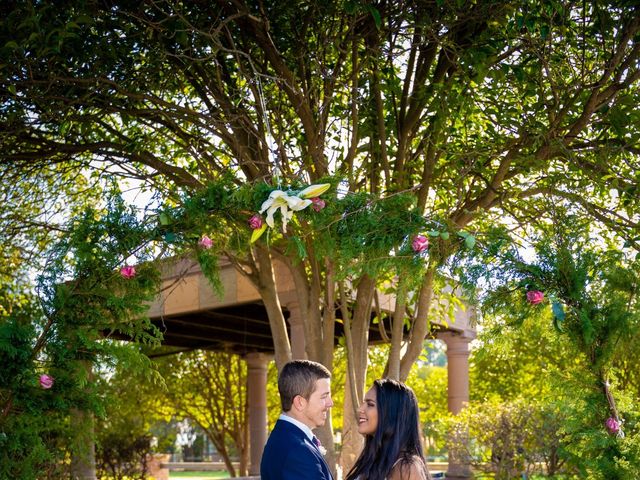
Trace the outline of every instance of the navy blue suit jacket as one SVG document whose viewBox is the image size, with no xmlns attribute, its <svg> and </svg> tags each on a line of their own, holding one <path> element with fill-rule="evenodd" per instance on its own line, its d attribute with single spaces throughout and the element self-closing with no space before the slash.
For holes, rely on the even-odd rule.
<svg viewBox="0 0 640 480">
<path fill-rule="evenodd" d="M 302 430 L 290 422 L 283 420 L 278 420 L 268 439 L 263 452 L 260 471 L 262 480 L 333 480 L 329 468 L 318 448 L 311 442 Z"/>
</svg>

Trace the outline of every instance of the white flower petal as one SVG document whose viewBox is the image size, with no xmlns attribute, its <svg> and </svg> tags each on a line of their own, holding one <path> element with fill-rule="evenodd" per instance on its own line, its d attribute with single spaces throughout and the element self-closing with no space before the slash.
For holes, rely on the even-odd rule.
<svg viewBox="0 0 640 480">
<path fill-rule="evenodd" d="M 262 213 L 273 205 L 276 205 L 283 202 L 287 197 L 286 193 L 280 190 L 273 190 L 266 201 L 264 201 L 258 213 Z"/>
<path fill-rule="evenodd" d="M 298 197 L 294 196 L 288 196 L 287 199 L 288 207 L 295 211 L 299 211 L 305 208 L 313 202 L 310 200 L 304 200 Z"/>
<path fill-rule="evenodd" d="M 274 228 L 274 218 L 273 216 L 276 210 L 277 210 L 277 206 L 270 206 L 267 211 L 267 213 L 266 222 L 269 227 Z"/>
<path fill-rule="evenodd" d="M 273 198 L 273 199 L 281 197 L 286 197 L 287 195 L 284 191 L 280 190 L 275 190 L 271 192 L 269 198 Z"/>
<path fill-rule="evenodd" d="M 292 216 L 293 215 L 293 211 L 289 211 L 287 207 L 287 204 L 284 204 L 279 207 L 281 212 L 282 220 L 282 229 L 283 233 L 286 232 L 287 223 Z"/>
</svg>

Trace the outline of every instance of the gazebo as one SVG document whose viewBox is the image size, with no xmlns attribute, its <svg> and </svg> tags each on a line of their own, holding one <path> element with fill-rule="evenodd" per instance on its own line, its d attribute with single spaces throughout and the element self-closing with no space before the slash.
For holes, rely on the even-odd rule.
<svg viewBox="0 0 640 480">
<path fill-rule="evenodd" d="M 267 438 L 267 366 L 273 355 L 274 347 L 267 314 L 256 287 L 228 261 L 220 260 L 220 277 L 223 287 L 223 296 L 217 296 L 195 260 L 183 259 L 165 264 L 162 270 L 162 289 L 158 297 L 150 306 L 148 314 L 154 324 L 160 328 L 164 335 L 163 345 L 185 350 L 202 349 L 232 352 L 241 355 L 247 363 L 248 371 L 249 427 L 250 433 L 250 475 L 258 475 L 262 451 Z M 471 308 L 455 308 L 454 319 L 431 319 L 432 337 L 446 342 L 448 366 L 448 408 L 453 413 L 458 413 L 469 399 L 469 344 L 476 336 L 473 319 L 475 311 Z M 304 330 L 300 311 L 295 302 L 294 285 L 285 266 L 276 262 L 274 268 L 278 294 L 288 326 L 293 358 L 306 358 Z M 447 478 L 469 478 L 469 466 L 450 457 Z M 395 310 L 394 296 L 379 293 L 379 308 L 390 314 Z M 377 324 L 370 327 L 369 342 L 373 344 L 383 342 L 383 336 Z M 338 321 L 336 325 L 336 341 L 342 334 L 342 324 Z"/>
</svg>

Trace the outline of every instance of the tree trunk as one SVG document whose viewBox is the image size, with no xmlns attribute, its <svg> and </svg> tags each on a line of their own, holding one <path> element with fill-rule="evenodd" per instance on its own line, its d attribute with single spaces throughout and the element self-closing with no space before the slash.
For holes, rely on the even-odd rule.
<svg viewBox="0 0 640 480">
<path fill-rule="evenodd" d="M 352 366 L 348 366 L 343 419 L 342 449 L 340 462 L 344 473 L 348 471 L 354 463 L 362 448 L 362 437 L 357 431 L 357 422 L 356 413 L 365 385 L 368 354 L 368 336 L 371 313 L 371 307 L 375 290 L 375 280 L 367 275 L 363 275 L 357 286 L 357 292 L 353 315 L 351 319 L 351 352 L 346 353 L 353 356 Z"/>
<path fill-rule="evenodd" d="M 406 310 L 407 290 L 407 275 L 400 273 L 398 280 L 398 284 L 396 290 L 396 303 L 392 321 L 392 329 L 391 346 L 388 359 L 387 368 L 387 377 L 396 380 L 400 379 L 401 350 L 403 340 L 404 322 Z"/>
<path fill-rule="evenodd" d="M 433 283 L 435 272 L 435 267 L 430 267 L 425 274 L 418 298 L 418 303 L 416 309 L 415 321 L 411 330 L 411 337 L 406 351 L 400 362 L 400 380 L 405 382 L 413 365 L 422 352 L 424 340 L 429 332 L 429 312 L 433 295 Z"/>
<path fill-rule="evenodd" d="M 284 365 L 292 358 L 290 342 L 286 327 L 286 323 L 277 293 L 275 277 L 271 256 L 268 250 L 256 247 L 255 252 L 258 262 L 259 269 L 258 270 L 259 279 L 257 287 L 266 308 L 273 337 L 276 366 L 279 372 Z"/>
<path fill-rule="evenodd" d="M 246 476 L 249 474 L 250 454 L 250 441 L 249 418 L 249 398 L 247 393 L 244 398 L 244 404 L 243 406 L 244 412 L 243 416 L 244 420 L 241 430 L 241 439 L 239 443 L 240 447 L 240 455 L 239 476 Z"/>
</svg>

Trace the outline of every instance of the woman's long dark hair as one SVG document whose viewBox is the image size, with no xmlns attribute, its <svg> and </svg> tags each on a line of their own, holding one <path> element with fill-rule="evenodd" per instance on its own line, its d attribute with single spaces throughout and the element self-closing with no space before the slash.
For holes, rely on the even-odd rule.
<svg viewBox="0 0 640 480">
<path fill-rule="evenodd" d="M 366 436 L 364 449 L 354 465 L 347 475 L 345 480 L 352 480 L 360 477 L 361 480 L 383 480 L 389 476 L 394 465 L 398 459 L 407 463 L 411 462 L 414 456 L 424 459 L 419 430 L 419 409 L 415 394 L 409 387 L 400 382 L 389 379 L 374 380 L 378 418 L 377 428 L 374 434 Z"/>
</svg>

